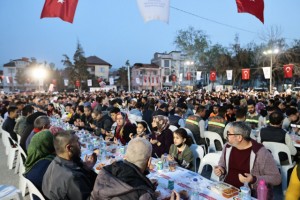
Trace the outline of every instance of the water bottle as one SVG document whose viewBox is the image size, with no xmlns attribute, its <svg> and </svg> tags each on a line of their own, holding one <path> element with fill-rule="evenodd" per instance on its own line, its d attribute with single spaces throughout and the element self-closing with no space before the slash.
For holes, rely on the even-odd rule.
<svg viewBox="0 0 300 200">
<path fill-rule="evenodd" d="M 258 185 L 257 188 L 257 199 L 260 200 L 265 200 L 267 199 L 268 189 L 266 185 L 265 180 L 261 179 L 263 180 L 260 180 Z"/>
<path fill-rule="evenodd" d="M 190 196 L 190 200 L 199 200 L 198 187 L 199 182 L 197 178 L 193 178 L 192 183 L 192 192 Z"/>
<path fill-rule="evenodd" d="M 244 183 L 244 186 L 240 187 L 240 192 L 241 190 L 240 195 L 240 199 L 243 200 L 251 200 L 251 191 L 249 187 L 248 188 L 248 183 Z"/>
<path fill-rule="evenodd" d="M 168 165 L 168 159 L 167 158 L 168 154 L 166 153 L 164 153 L 162 157 L 163 167 L 164 170 L 168 170 L 169 166 Z"/>
</svg>

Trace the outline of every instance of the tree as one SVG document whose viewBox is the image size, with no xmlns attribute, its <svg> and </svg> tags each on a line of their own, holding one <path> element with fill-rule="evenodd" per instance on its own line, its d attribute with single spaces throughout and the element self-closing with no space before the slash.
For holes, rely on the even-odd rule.
<svg viewBox="0 0 300 200">
<path fill-rule="evenodd" d="M 64 59 L 62 61 L 68 74 L 68 78 L 70 83 L 75 85 L 76 81 L 80 81 L 80 83 L 84 82 L 88 79 L 89 75 L 90 75 L 87 69 L 87 65 L 86 58 L 84 55 L 84 51 L 82 47 L 78 41 L 77 46 L 77 48 L 74 54 L 73 59 L 73 63 L 71 62 L 69 57 L 65 54 L 63 55 Z M 79 89 L 80 91 L 82 87 L 81 83 Z"/>
<path fill-rule="evenodd" d="M 116 85 L 122 89 L 128 88 L 128 76 L 127 67 L 123 66 L 117 70 L 119 78 L 117 79 L 117 83 Z"/>
</svg>

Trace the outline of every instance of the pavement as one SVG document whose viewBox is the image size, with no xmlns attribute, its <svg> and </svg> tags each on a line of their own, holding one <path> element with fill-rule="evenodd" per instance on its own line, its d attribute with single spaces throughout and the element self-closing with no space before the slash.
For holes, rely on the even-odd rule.
<svg viewBox="0 0 300 200">
<path fill-rule="evenodd" d="M 17 187 L 15 188 L 19 188 L 19 174 L 15 174 L 14 171 L 16 169 L 9 170 L 7 164 L 7 156 L 5 153 L 5 148 L 2 142 L 2 138 L 1 137 L 0 144 L 0 185 L 11 185 Z M 27 194 L 23 199 L 26 200 L 30 200 L 30 197 L 28 193 Z"/>
</svg>

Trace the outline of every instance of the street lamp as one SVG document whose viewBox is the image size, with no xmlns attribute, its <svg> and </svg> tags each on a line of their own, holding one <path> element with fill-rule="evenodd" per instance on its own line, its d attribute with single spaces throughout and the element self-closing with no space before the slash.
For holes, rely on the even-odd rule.
<svg viewBox="0 0 300 200">
<path fill-rule="evenodd" d="M 279 49 L 270 49 L 268 50 L 263 52 L 264 55 L 270 55 L 270 74 L 271 72 L 270 77 L 270 84 L 269 88 L 271 94 L 272 91 L 272 75 L 273 59 L 273 55 L 277 54 L 279 53 Z"/>
<path fill-rule="evenodd" d="M 37 79 L 38 81 L 38 87 L 39 91 L 41 91 L 40 88 L 41 85 L 43 85 L 43 81 L 46 76 L 47 72 L 46 71 L 43 67 L 40 66 L 40 67 L 34 69 L 32 72 L 33 77 Z"/>
</svg>

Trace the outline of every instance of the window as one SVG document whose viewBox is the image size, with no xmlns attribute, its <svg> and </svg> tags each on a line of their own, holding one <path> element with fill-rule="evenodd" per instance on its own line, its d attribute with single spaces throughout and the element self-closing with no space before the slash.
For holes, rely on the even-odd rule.
<svg viewBox="0 0 300 200">
<path fill-rule="evenodd" d="M 100 70 L 100 73 L 104 73 L 105 71 L 106 70 L 102 67 L 98 70 Z"/>
<path fill-rule="evenodd" d="M 157 70 L 153 71 L 153 75 L 157 75 L 157 71 L 155 71 Z"/>
<path fill-rule="evenodd" d="M 172 73 L 170 73 L 170 69 L 165 69 L 165 71 L 164 71 L 166 76 L 168 76 Z"/>
<path fill-rule="evenodd" d="M 170 66 L 170 61 L 168 60 L 164 60 L 164 67 L 165 67 L 169 68 Z"/>
</svg>

